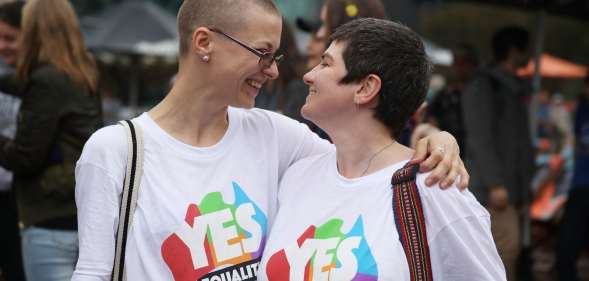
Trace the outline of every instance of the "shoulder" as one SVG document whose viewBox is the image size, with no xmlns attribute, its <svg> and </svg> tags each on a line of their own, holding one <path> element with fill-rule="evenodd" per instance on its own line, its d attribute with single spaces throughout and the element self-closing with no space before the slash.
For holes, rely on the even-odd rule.
<svg viewBox="0 0 589 281">
<path fill-rule="evenodd" d="M 280 181 L 279 194 L 281 201 L 288 200 L 289 197 L 296 196 L 291 192 L 299 193 L 304 186 L 312 187 L 312 185 L 307 185 L 307 183 L 313 182 L 318 180 L 322 180 L 325 176 L 326 167 L 334 157 L 332 154 L 334 151 L 322 153 L 300 159 L 286 169 L 285 173 Z"/>
<path fill-rule="evenodd" d="M 438 183 L 430 187 L 426 186 L 425 180 L 431 173 L 419 173 L 416 178 L 416 183 L 419 191 L 423 206 L 427 224 L 432 237 L 438 232 L 447 226 L 461 219 L 472 217 L 484 217 L 488 218 L 489 214 L 485 208 L 479 203 L 472 193 L 468 190 L 460 191 L 455 184 L 446 189 L 441 189 Z"/>
<path fill-rule="evenodd" d="M 326 173 L 330 164 L 334 163 L 335 159 L 335 150 L 330 150 L 328 151 L 315 154 L 299 159 L 287 168 L 281 180 L 281 183 L 287 185 L 293 182 L 299 185 L 304 181 L 313 181 L 317 179 L 324 179 L 327 175 Z"/>
<path fill-rule="evenodd" d="M 306 157 L 301 159 L 297 161 L 288 168 L 286 172 L 287 176 L 289 174 L 297 176 L 300 175 L 310 175 L 313 171 L 317 171 L 319 167 L 323 167 L 328 164 L 334 159 L 335 150 L 331 150 L 326 152 L 325 152 Z"/>
<path fill-rule="evenodd" d="M 31 74 L 30 77 L 32 81 L 50 82 L 54 82 L 57 80 L 62 80 L 67 79 L 67 75 L 59 70 L 53 66 L 49 64 L 45 64 L 34 69 Z"/>
<path fill-rule="evenodd" d="M 325 175 L 321 175 L 325 170 L 324 168 L 334 159 L 334 155 L 335 151 L 326 152 L 317 154 L 303 158 L 297 161 L 286 169 L 285 173 L 281 181 L 281 185 L 288 185 L 293 182 L 299 184 L 304 180 L 308 179 L 319 178 Z"/>
<path fill-rule="evenodd" d="M 307 125 L 282 114 L 267 110 L 256 108 L 248 109 L 234 108 L 230 108 L 234 114 L 239 116 L 240 123 L 248 133 L 257 133 L 267 137 L 275 138 L 281 142 L 291 145 L 310 138 L 316 137 L 316 135 L 309 129 Z"/>
<path fill-rule="evenodd" d="M 259 126 L 270 127 L 278 128 L 286 126 L 299 126 L 303 124 L 295 120 L 281 114 L 271 111 L 263 109 L 257 108 L 248 109 L 236 108 L 229 108 L 241 117 L 242 121 L 247 124 Z"/>
<path fill-rule="evenodd" d="M 118 166 L 117 163 L 123 163 L 126 161 L 127 149 L 127 138 L 125 130 L 122 125 L 113 125 L 102 128 L 95 132 L 88 140 L 85 145 L 80 158 L 77 164 L 89 163 L 103 168 L 108 170 L 108 166 Z"/>
<path fill-rule="evenodd" d="M 72 77 L 50 64 L 45 64 L 33 69 L 33 70 L 30 76 L 29 83 L 34 86 L 42 86 L 46 88 L 53 89 L 52 93 L 53 92 L 57 95 L 62 95 L 66 94 L 70 96 L 69 94 L 73 92 L 87 92 L 87 89 L 79 83 L 73 80 Z"/>
<path fill-rule="evenodd" d="M 67 101 L 71 101 L 72 94 L 70 93 L 82 91 L 82 88 L 76 83 L 65 73 L 51 65 L 47 64 L 38 67 L 33 70 L 28 81 L 29 89 L 29 94 L 32 94 L 36 92 L 43 93 L 40 95 L 35 95 L 36 98 L 44 97 L 50 99 L 54 99 L 59 102 L 64 102 L 63 98 L 68 97 Z"/>
</svg>

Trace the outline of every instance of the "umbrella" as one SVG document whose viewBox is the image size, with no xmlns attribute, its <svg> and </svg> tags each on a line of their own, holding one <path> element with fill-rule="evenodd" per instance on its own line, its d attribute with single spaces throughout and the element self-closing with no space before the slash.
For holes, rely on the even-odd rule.
<svg viewBox="0 0 589 281">
<path fill-rule="evenodd" d="M 540 76 L 548 78 L 584 78 L 587 74 L 587 67 L 570 62 L 563 59 L 558 58 L 548 54 L 544 53 L 541 57 Z M 530 77 L 534 75 L 535 67 L 535 61 L 531 59 L 526 67 L 518 70 L 518 76 Z"/>
<path fill-rule="evenodd" d="M 536 27 L 536 39 L 534 51 L 535 60 L 540 62 L 534 65 L 533 86 L 534 92 L 539 92 L 541 88 L 541 81 L 540 68 L 542 63 L 541 56 L 543 50 L 545 18 L 546 13 L 562 16 L 570 17 L 581 20 L 589 21 L 589 0 L 413 0 L 419 2 L 471 2 L 484 4 L 505 6 L 535 12 L 537 16 L 535 25 Z"/>
<path fill-rule="evenodd" d="M 176 28 L 176 18 L 155 4 L 149 1 L 131 0 L 111 6 L 99 14 L 82 18 L 81 23 L 83 32 L 89 49 L 96 51 L 103 51 L 130 56 L 131 63 L 129 70 L 129 105 L 133 113 L 137 110 L 139 95 L 139 71 L 141 67 L 141 57 L 146 55 L 155 56 L 178 56 L 178 34 Z"/>
<path fill-rule="evenodd" d="M 162 44 L 162 42 L 177 41 L 178 37 L 175 17 L 152 2 L 146 1 L 128 1 L 109 7 L 103 12 L 97 15 L 82 18 L 82 27 L 88 47 L 92 50 L 143 55 L 152 55 L 151 48 L 139 47 L 151 44 Z M 172 52 L 171 55 L 177 54 Z"/>
</svg>

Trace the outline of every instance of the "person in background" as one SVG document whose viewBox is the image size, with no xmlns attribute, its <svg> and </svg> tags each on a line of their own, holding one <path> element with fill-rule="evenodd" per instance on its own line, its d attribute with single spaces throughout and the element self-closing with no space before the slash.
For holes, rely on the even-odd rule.
<svg viewBox="0 0 589 281">
<path fill-rule="evenodd" d="M 467 44 L 461 44 L 453 50 L 453 56 L 452 71 L 449 78 L 449 83 L 445 88 L 438 92 L 428 105 L 426 112 L 426 121 L 432 125 L 440 129 L 451 133 L 457 140 L 461 148 L 465 148 L 465 132 L 462 114 L 461 96 L 467 83 L 472 77 L 478 67 L 478 56 L 474 48 Z M 464 157 L 466 149 L 461 149 L 461 156 Z"/>
<path fill-rule="evenodd" d="M 326 48 L 326 38 L 319 37 L 316 32 L 319 27 L 320 27 L 321 23 L 320 23 L 315 26 L 310 26 L 309 32 L 312 34 L 307 45 L 307 57 L 306 68 L 307 70 L 311 69 L 315 66 L 320 62 L 320 57 L 322 53 Z"/>
<path fill-rule="evenodd" d="M 581 252 L 585 247 L 589 233 L 589 126 L 589 75 L 585 78 L 584 85 L 584 93 L 580 96 L 575 116 L 574 128 L 575 142 L 575 162 L 573 174 L 572 186 L 570 190 L 560 230 L 557 251 L 557 272 L 560 281 L 576 281 L 580 280 L 577 268 L 577 260 Z"/>
<path fill-rule="evenodd" d="M 0 271 L 5 280 L 24 281 L 24 274 L 22 266 L 20 235 L 18 225 L 18 215 L 14 197 L 14 193 L 11 187 L 12 183 L 12 173 L 0 166 L 0 225 L 3 229 L 0 233 L 0 247 L 3 249 L 0 255 Z M 5 71 L 11 73 L 16 65 L 19 48 L 19 43 L 22 8 L 25 5 L 23 1 L 6 2 L 0 5 L 0 57 L 5 65 Z M 0 92 L 0 135 L 9 138 L 13 138 L 16 131 L 16 120 L 17 114 L 20 104 L 20 100 L 16 95 L 20 93 L 4 93 Z"/>
<path fill-rule="evenodd" d="M 283 19 L 281 38 L 281 44 L 277 52 L 285 56 L 278 66 L 278 69 L 280 74 L 276 80 L 269 81 L 261 90 L 255 101 L 256 107 L 281 113 L 294 119 L 298 120 L 296 116 L 298 112 L 291 112 L 286 106 L 291 103 L 291 100 L 300 98 L 300 94 L 306 88 L 302 80 L 302 73 L 304 69 L 304 60 L 297 48 L 294 35 L 289 25 Z"/>
<path fill-rule="evenodd" d="M 494 64 L 479 71 L 467 85 L 462 96 L 463 119 L 466 131 L 466 154 L 467 166 L 472 172 L 472 182 L 469 186 L 479 201 L 487 206 L 491 215 L 493 237 L 506 268 L 508 280 L 513 281 L 516 277 L 516 265 L 520 250 L 520 208 L 524 194 L 530 192 L 531 179 L 534 171 L 533 150 L 528 119 L 528 109 L 525 101 L 529 93 L 527 84 L 516 76 L 516 70 L 529 62 L 529 33 L 519 26 L 507 26 L 497 31 L 492 38 Z"/>
<path fill-rule="evenodd" d="M 93 132 L 102 126 L 100 99 L 96 94 L 97 74 L 95 64 L 85 48 L 76 14 L 67 0 L 30 0 L 24 5 L 16 78 L 4 77 L 0 84 L 0 90 L 19 94 L 22 99 L 15 138 L 0 137 L 0 165 L 14 174 L 14 188 L 20 221 L 23 225 L 22 236 L 22 248 L 25 272 L 27 281 L 65 281 L 71 279 L 77 257 L 78 245 L 74 191 L 74 166 L 81 153 L 84 144 Z"/>
</svg>

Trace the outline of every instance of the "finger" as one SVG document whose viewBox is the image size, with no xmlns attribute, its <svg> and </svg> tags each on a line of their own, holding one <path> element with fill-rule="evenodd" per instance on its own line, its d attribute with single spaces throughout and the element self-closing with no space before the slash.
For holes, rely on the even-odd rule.
<svg viewBox="0 0 589 281">
<path fill-rule="evenodd" d="M 445 148 L 441 147 L 437 147 L 431 151 L 429 156 L 425 161 L 424 160 L 420 166 L 420 172 L 426 172 L 430 171 L 436 167 L 440 162 L 445 160 L 448 162 L 447 164 L 451 163 L 451 160 L 446 160 L 447 157 Z"/>
<path fill-rule="evenodd" d="M 464 165 L 462 161 L 461 162 L 462 164 L 460 174 L 460 183 L 458 184 L 458 188 L 462 191 L 466 189 L 468 187 L 470 179 L 470 176 Z"/>
<path fill-rule="evenodd" d="M 416 146 L 415 149 L 415 153 L 411 161 L 419 161 L 419 162 L 423 161 L 426 157 L 428 153 L 427 149 L 428 147 L 428 143 L 427 138 L 423 138 L 418 141 Z"/>
<path fill-rule="evenodd" d="M 458 161 L 455 161 L 451 166 L 449 172 L 445 178 L 441 183 L 440 186 L 442 189 L 446 189 L 451 186 L 455 181 L 456 183 L 456 179 L 460 170 L 460 166 Z"/>
<path fill-rule="evenodd" d="M 436 167 L 430 174 L 426 180 L 426 184 L 427 186 L 431 186 L 438 182 L 445 177 L 450 169 L 451 164 L 450 163 L 446 161 L 441 161 L 443 162 L 439 162 L 439 163 Z"/>
</svg>

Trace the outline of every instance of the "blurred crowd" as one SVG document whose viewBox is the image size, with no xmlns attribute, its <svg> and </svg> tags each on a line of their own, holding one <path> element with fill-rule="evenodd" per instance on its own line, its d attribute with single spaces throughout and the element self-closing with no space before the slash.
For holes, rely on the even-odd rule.
<svg viewBox="0 0 589 281">
<path fill-rule="evenodd" d="M 535 270 L 542 272 L 536 279 L 553 280 L 589 280 L 589 275 L 576 269 L 579 258 L 587 255 L 586 241 L 589 234 L 589 75 L 584 81 L 584 89 L 577 100 L 565 100 L 561 94 L 544 91 L 532 93 L 530 80 L 517 75 L 517 70 L 528 64 L 532 52 L 529 32 L 518 26 L 506 26 L 496 32 L 488 47 L 494 57 L 484 62 L 472 45 L 462 43 L 452 48 L 454 60 L 450 68 L 434 77 L 427 101 L 416 113 L 404 132 L 403 142 L 411 146 L 421 137 L 440 130 L 450 132 L 460 144 L 462 156 L 471 176 L 470 189 L 491 214 L 493 235 L 510 280 L 531 280 Z M 75 13 L 67 0 L 30 0 L 25 2 L 9 2 L 0 6 L 0 56 L 4 64 L 0 81 L 0 243 L 0 280 L 50 280 L 70 280 L 77 258 L 76 209 L 73 195 L 74 166 L 88 137 L 103 125 L 102 106 L 97 90 L 98 76 L 95 63 L 86 50 Z M 338 26 L 358 17 L 387 18 L 381 0 L 326 1 L 321 9 L 319 21 L 299 17 L 293 27 L 284 21 L 280 48 L 277 52 L 286 56 L 279 66 L 280 77 L 265 84 L 256 101 L 257 107 L 278 112 L 304 123 L 323 138 L 326 134 L 301 116 L 300 109 L 305 102 L 308 89 L 301 76 L 319 63 L 331 35 Z M 309 35 L 305 51 L 298 50 L 294 28 Z M 112 108 L 112 96 L 104 96 L 102 102 L 107 109 Z"/>
</svg>

